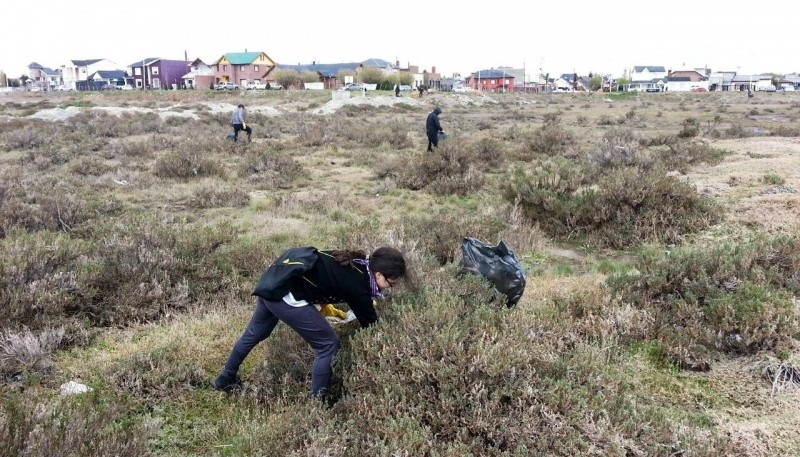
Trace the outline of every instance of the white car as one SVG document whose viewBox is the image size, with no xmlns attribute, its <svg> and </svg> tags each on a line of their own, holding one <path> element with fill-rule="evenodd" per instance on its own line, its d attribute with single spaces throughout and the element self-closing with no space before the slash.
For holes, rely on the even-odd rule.
<svg viewBox="0 0 800 457">
<path fill-rule="evenodd" d="M 453 87 L 453 92 L 456 93 L 468 93 L 473 92 L 472 88 L 468 86 L 457 86 Z"/>
<path fill-rule="evenodd" d="M 791 92 L 795 91 L 795 87 L 791 84 L 782 84 L 781 89 L 782 90 L 785 92 Z"/>
<path fill-rule="evenodd" d="M 248 83 L 245 87 L 246 90 L 266 90 L 267 88 L 267 84 L 259 81 L 255 81 Z"/>
</svg>

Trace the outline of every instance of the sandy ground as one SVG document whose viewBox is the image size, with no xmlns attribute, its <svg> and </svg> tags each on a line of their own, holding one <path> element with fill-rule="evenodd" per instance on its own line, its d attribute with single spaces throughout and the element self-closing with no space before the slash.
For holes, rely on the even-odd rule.
<svg viewBox="0 0 800 457">
<path fill-rule="evenodd" d="M 385 96 L 366 96 L 354 95 L 349 98 L 333 99 L 311 112 L 318 115 L 327 115 L 336 113 L 340 109 L 347 106 L 364 106 L 383 107 L 404 104 L 415 107 L 432 106 L 450 107 L 461 106 L 481 106 L 498 103 L 494 98 L 480 94 L 443 94 L 433 93 L 420 98 L 415 95 L 405 95 L 401 97 Z M 186 117 L 194 119 L 200 118 L 198 114 L 194 109 L 174 110 L 178 105 L 164 108 L 116 107 L 98 107 L 84 108 L 74 107 L 43 109 L 27 117 L 54 122 L 62 122 L 86 110 L 100 110 L 119 116 L 125 113 L 156 113 L 163 118 L 174 117 Z M 268 116 L 277 116 L 287 113 L 286 108 L 280 110 L 274 107 L 265 105 L 253 105 L 247 104 L 247 110 L 251 113 L 258 113 Z M 237 106 L 231 103 L 207 102 L 201 102 L 210 109 L 211 114 L 228 113 L 232 112 Z M 520 97 L 518 104 L 529 104 L 534 102 Z"/>
<path fill-rule="evenodd" d="M 124 113 L 156 113 L 163 119 L 171 117 L 186 117 L 194 119 L 199 119 L 198 115 L 195 111 L 190 109 L 178 111 L 173 111 L 177 106 L 156 109 L 133 107 L 101 107 L 81 108 L 72 106 L 64 108 L 59 108 L 45 109 L 29 116 L 29 118 L 55 122 L 62 122 L 86 110 L 96 110 L 103 111 L 120 117 Z M 208 102 L 203 104 L 208 106 L 212 114 L 223 113 L 231 113 L 237 106 L 229 103 L 214 103 Z M 281 115 L 280 111 L 272 107 L 266 106 L 249 106 L 248 111 L 255 113 L 260 113 L 270 116 Z"/>
</svg>

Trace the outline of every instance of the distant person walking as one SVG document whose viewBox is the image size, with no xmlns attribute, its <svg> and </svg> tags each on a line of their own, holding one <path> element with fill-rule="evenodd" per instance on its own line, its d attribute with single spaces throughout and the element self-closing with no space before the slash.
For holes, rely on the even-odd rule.
<svg viewBox="0 0 800 457">
<path fill-rule="evenodd" d="M 252 141 L 251 140 L 252 129 L 246 125 L 245 118 L 245 107 L 241 104 L 233 111 L 231 123 L 234 129 L 234 142 L 238 141 L 238 134 L 240 130 L 244 130 L 247 134 L 248 142 Z"/>
<path fill-rule="evenodd" d="M 427 151 L 432 152 L 434 147 L 438 147 L 439 134 L 443 133 L 438 116 L 442 112 L 439 107 L 435 107 L 433 111 L 428 116 L 426 122 L 426 131 L 429 142 L 428 143 Z"/>
<path fill-rule="evenodd" d="M 424 97 L 423 96 L 424 87 L 421 84 L 419 87 L 418 85 L 419 97 L 420 98 Z"/>
<path fill-rule="evenodd" d="M 401 85 L 397 84 L 395 86 L 395 95 L 396 97 L 400 97 L 400 86 Z"/>
</svg>

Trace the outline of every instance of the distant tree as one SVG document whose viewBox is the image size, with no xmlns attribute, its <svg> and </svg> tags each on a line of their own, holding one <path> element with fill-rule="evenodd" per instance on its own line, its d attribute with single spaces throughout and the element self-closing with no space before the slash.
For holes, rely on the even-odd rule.
<svg viewBox="0 0 800 457">
<path fill-rule="evenodd" d="M 8 87 L 20 87 L 20 80 L 16 78 L 8 78 L 7 81 Z"/>
<path fill-rule="evenodd" d="M 24 75 L 21 75 L 19 79 L 21 83 L 22 86 L 26 85 L 26 82 L 30 79 L 27 75 L 23 74 Z"/>
<path fill-rule="evenodd" d="M 315 72 L 316 71 L 304 70 L 300 75 L 300 79 L 304 82 L 308 83 L 315 82 L 319 82 L 320 80 L 319 73 Z"/>
<path fill-rule="evenodd" d="M 414 80 L 414 78 L 412 74 L 408 73 L 400 73 L 398 76 L 399 81 L 401 85 L 412 85 Z"/>
<path fill-rule="evenodd" d="M 342 83 L 343 84 L 347 76 L 352 76 L 354 77 L 356 73 L 354 70 L 344 69 L 338 71 L 337 76 L 338 78 Z"/>
<path fill-rule="evenodd" d="M 624 86 L 630 83 L 630 80 L 626 77 L 625 76 L 617 78 L 616 83 L 616 87 Z"/>
<path fill-rule="evenodd" d="M 286 88 L 294 84 L 300 80 L 300 74 L 296 70 L 288 69 L 276 69 L 272 75 L 277 83 Z"/>
<path fill-rule="evenodd" d="M 358 74 L 360 81 L 366 84 L 378 84 L 382 82 L 384 78 L 384 74 L 382 69 L 376 68 L 363 68 Z"/>
<path fill-rule="evenodd" d="M 591 91 L 595 91 L 599 90 L 602 86 L 602 78 L 599 74 L 595 76 L 591 76 L 589 82 L 589 88 Z"/>
</svg>

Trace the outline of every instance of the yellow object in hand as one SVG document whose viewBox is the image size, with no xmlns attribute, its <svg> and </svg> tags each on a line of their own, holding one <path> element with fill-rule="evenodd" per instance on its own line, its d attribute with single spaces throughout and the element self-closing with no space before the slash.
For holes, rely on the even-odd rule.
<svg viewBox="0 0 800 457">
<path fill-rule="evenodd" d="M 245 129 L 246 131 L 247 127 L 246 123 L 241 124 L 243 125 L 243 129 Z"/>
<path fill-rule="evenodd" d="M 347 318 L 347 313 L 336 308 L 331 304 L 323 305 L 320 311 L 323 317 L 335 317 L 343 320 Z"/>
</svg>

